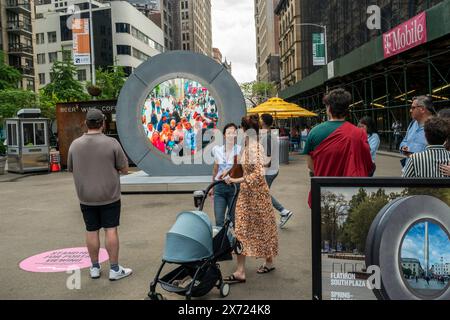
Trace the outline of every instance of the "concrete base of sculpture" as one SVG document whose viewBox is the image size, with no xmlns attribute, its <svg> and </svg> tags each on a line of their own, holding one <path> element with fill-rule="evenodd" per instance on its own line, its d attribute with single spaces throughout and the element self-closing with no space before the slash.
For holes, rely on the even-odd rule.
<svg viewBox="0 0 450 320">
<path fill-rule="evenodd" d="M 122 194 L 129 194 L 138 193 L 142 194 L 149 193 L 147 194 L 156 193 L 184 193 L 193 192 L 199 190 L 204 190 L 208 185 L 212 183 L 212 176 L 182 176 L 156 177 L 150 176 L 143 171 L 140 171 L 129 175 L 121 177 L 121 188 Z"/>
</svg>

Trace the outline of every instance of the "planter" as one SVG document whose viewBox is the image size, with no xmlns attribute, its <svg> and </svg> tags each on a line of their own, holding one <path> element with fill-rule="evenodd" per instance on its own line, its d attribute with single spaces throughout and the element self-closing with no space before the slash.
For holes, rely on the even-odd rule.
<svg viewBox="0 0 450 320">
<path fill-rule="evenodd" d="M 5 174 L 5 170 L 6 162 L 7 158 L 5 157 L 1 157 L 0 155 L 0 175 L 4 175 Z"/>
<path fill-rule="evenodd" d="M 94 97 L 96 97 L 102 94 L 100 93 L 102 92 L 100 88 L 96 86 L 90 86 L 86 88 L 88 89 L 87 90 L 90 95 Z"/>
</svg>

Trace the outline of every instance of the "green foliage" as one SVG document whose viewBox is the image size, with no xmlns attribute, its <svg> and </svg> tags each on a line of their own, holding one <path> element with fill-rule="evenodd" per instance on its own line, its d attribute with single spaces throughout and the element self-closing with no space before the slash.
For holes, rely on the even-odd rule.
<svg viewBox="0 0 450 320">
<path fill-rule="evenodd" d="M 439 199 L 444 202 L 450 206 L 450 190 L 447 188 L 409 188 L 405 189 L 402 195 L 404 196 L 423 195 L 427 195 L 435 197 Z"/>
<path fill-rule="evenodd" d="M 252 90 L 253 96 L 255 96 L 261 99 L 266 100 L 277 95 L 277 90 L 276 86 L 271 83 L 265 82 L 255 82 L 252 86 Z"/>
<path fill-rule="evenodd" d="M 63 61 L 55 61 L 51 70 L 52 78 L 52 82 L 46 85 L 41 92 L 45 99 L 51 99 L 55 98 L 58 102 L 68 102 L 88 100 L 89 96 L 86 94 L 82 85 L 75 77 L 77 74 L 77 69 L 63 49 Z"/>
<path fill-rule="evenodd" d="M 17 84 L 22 78 L 20 71 L 10 66 L 5 63 L 5 56 L 4 52 L 0 50 L 0 90 L 11 89 L 17 88 Z"/>
<path fill-rule="evenodd" d="M 175 84 L 171 86 L 170 85 L 169 91 L 172 96 L 176 96 L 177 90 L 178 92 L 178 88 Z"/>
<path fill-rule="evenodd" d="M 0 90 L 0 123 L 3 117 L 4 118 L 14 117 L 18 110 L 25 108 L 32 108 L 39 107 L 38 102 L 38 98 L 35 92 L 27 90 L 15 89 L 7 89 L 5 90 Z"/>
<path fill-rule="evenodd" d="M 405 276 L 408 278 L 410 278 L 413 274 L 412 270 L 411 270 L 408 268 L 402 268 L 403 270 L 404 277 Z"/>
<path fill-rule="evenodd" d="M 123 86 L 125 82 L 126 75 L 122 66 L 112 66 L 105 69 L 100 68 L 96 70 L 96 85 L 101 89 L 102 93 L 98 98 L 102 100 L 117 99 Z M 87 83 L 87 86 L 91 85 L 91 83 Z"/>
<path fill-rule="evenodd" d="M 4 144 L 4 140 L 0 139 L 0 157 L 5 156 L 7 152 L 7 149 L 5 145 Z"/>
<path fill-rule="evenodd" d="M 252 82 L 244 83 L 240 84 L 241 90 L 244 96 L 254 107 L 272 97 L 276 96 L 277 92 L 277 88 L 274 84 L 266 82 L 258 82 L 254 81 Z"/>
<path fill-rule="evenodd" d="M 54 119 L 56 118 L 56 105 L 59 101 L 54 93 L 52 96 L 48 96 L 42 93 L 42 89 L 40 92 L 39 99 L 39 107 L 41 110 L 42 116 L 53 120 Z"/>
</svg>

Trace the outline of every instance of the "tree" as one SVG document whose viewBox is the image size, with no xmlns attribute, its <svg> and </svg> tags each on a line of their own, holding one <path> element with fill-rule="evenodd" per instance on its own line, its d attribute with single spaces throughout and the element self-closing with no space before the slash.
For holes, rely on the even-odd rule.
<svg viewBox="0 0 450 320">
<path fill-rule="evenodd" d="M 42 94 L 46 99 L 55 98 L 57 102 L 70 102 L 88 100 L 89 98 L 80 82 L 76 80 L 77 70 L 72 60 L 68 57 L 67 50 L 62 50 L 63 61 L 55 61 L 51 69 L 52 79 L 51 83 L 47 84 L 42 90 Z"/>
<path fill-rule="evenodd" d="M 5 63 L 5 56 L 4 52 L 0 50 L 0 90 L 11 89 L 17 88 L 17 83 L 22 79 L 22 75 L 19 70 L 16 69 L 10 66 Z"/>
<path fill-rule="evenodd" d="M 96 84 L 101 90 L 101 94 L 98 99 L 110 100 L 108 99 L 117 99 L 123 86 L 125 82 L 126 75 L 124 70 L 122 66 L 111 66 L 104 69 L 100 68 L 96 70 Z M 89 82 L 87 86 L 91 85 Z"/>
<path fill-rule="evenodd" d="M 2 118 L 14 117 L 19 109 L 28 108 L 38 107 L 38 98 L 35 92 L 27 90 L 17 89 L 7 89 L 3 90 L 0 90 L 0 123 L 2 123 Z"/>
<path fill-rule="evenodd" d="M 348 208 L 348 204 L 343 194 L 336 194 L 331 192 L 327 192 L 321 196 L 321 205 L 322 227 L 322 240 L 329 240 L 332 248 L 337 248 L 337 242 L 339 238 L 338 234 L 341 227 L 341 223 L 347 216 Z"/>
<path fill-rule="evenodd" d="M 352 247 L 356 249 L 360 252 L 364 252 L 365 248 L 367 235 L 374 219 L 381 209 L 391 200 L 390 195 L 387 195 L 384 189 L 380 189 L 375 192 L 368 195 L 365 190 L 359 190 L 358 194 L 354 196 L 350 202 L 349 215 L 347 220 L 344 224 L 342 233 L 345 237 L 346 246 Z"/>
<path fill-rule="evenodd" d="M 277 93 L 277 89 L 275 85 L 271 83 L 267 82 L 255 82 L 252 87 L 253 96 L 257 97 L 257 98 L 260 104 L 261 103 L 270 98 L 274 97 Z"/>
<path fill-rule="evenodd" d="M 274 84 L 267 82 L 258 82 L 254 81 L 252 82 L 242 83 L 240 86 L 244 96 L 246 100 L 250 102 L 253 107 L 255 107 L 270 98 L 276 96 L 277 92 L 277 88 Z"/>
</svg>

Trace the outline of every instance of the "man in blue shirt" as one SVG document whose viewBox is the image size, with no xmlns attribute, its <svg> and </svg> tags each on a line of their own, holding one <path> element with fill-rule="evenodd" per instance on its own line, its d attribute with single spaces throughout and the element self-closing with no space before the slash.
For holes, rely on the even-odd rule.
<svg viewBox="0 0 450 320">
<path fill-rule="evenodd" d="M 434 113 L 434 109 L 432 99 L 430 96 L 419 96 L 414 98 L 413 97 L 413 102 L 410 110 L 413 121 L 408 128 L 408 130 L 405 137 L 400 145 L 400 150 L 407 158 L 403 159 L 402 164 L 404 166 L 406 165 L 406 161 L 412 154 L 421 152 L 425 151 L 428 143 L 425 137 L 424 129 L 424 125 L 426 121 L 432 117 Z"/>
</svg>

